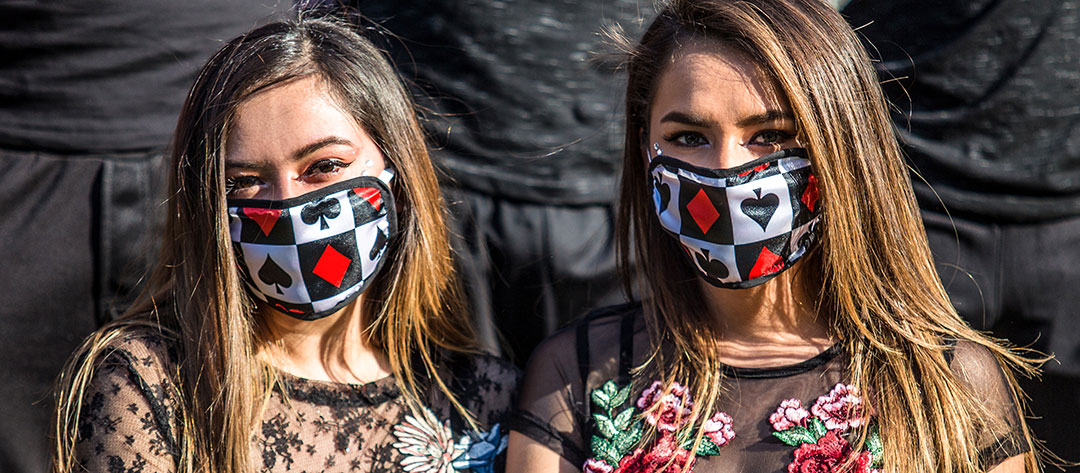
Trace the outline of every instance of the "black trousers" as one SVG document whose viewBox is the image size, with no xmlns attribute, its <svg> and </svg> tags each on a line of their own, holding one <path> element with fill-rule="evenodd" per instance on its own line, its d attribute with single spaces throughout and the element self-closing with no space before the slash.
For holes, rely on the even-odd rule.
<svg viewBox="0 0 1080 473">
<path fill-rule="evenodd" d="M 1057 357 L 1044 367 L 1045 373 L 1041 381 L 1021 379 L 1021 385 L 1030 397 L 1031 423 L 1037 437 L 1045 441 L 1050 449 L 1067 460 L 1080 461 L 1080 440 L 1075 432 L 1080 420 L 1080 217 L 1037 223 L 1001 223 L 954 217 L 924 210 L 923 218 L 939 274 L 957 311 L 976 329 L 987 330 L 1020 346 L 1027 346 Z M 1066 471 L 1080 471 L 1079 467 Z"/>
<path fill-rule="evenodd" d="M 504 356 L 523 366 L 536 345 L 557 329 L 593 308 L 626 301 L 616 269 L 613 208 L 609 205 L 561 206 L 509 200 L 457 188 L 445 189 L 451 212 L 452 243 L 482 344 L 485 349 Z"/>
<path fill-rule="evenodd" d="M 55 379 L 71 352 L 92 330 L 124 309 L 155 253 L 160 224 L 162 187 L 161 152 L 114 155 L 58 155 L 35 152 L 0 150 L 0 251 L 0 289 L 4 303 L 0 305 L 0 380 L 0 467 L 0 471 L 42 473 L 49 471 L 50 423 L 54 402 L 50 393 Z"/>
</svg>

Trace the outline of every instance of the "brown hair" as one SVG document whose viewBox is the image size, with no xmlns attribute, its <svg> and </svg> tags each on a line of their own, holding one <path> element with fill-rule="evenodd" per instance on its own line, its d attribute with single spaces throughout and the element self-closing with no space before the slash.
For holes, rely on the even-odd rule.
<svg viewBox="0 0 1080 473">
<path fill-rule="evenodd" d="M 946 356 L 948 339 L 970 341 L 991 351 L 1000 362 L 1031 375 L 1034 362 L 971 329 L 954 311 L 934 269 L 920 215 L 875 72 L 855 33 L 828 3 L 818 0 L 675 0 L 667 3 L 631 53 L 628 64 L 625 151 L 618 224 L 620 260 L 628 285 L 641 291 L 655 349 L 645 369 L 657 370 L 666 380 L 691 379 L 696 411 L 710 413 L 722 388 L 714 342 L 720 335 L 711 322 L 703 290 L 679 243 L 664 231 L 653 212 L 641 137 L 648 127 L 650 106 L 660 74 L 683 43 L 704 39 L 718 42 L 750 57 L 789 101 L 797 122 L 800 142 L 807 148 L 816 175 L 823 212 L 820 244 L 794 270 L 797 283 L 818 299 L 818 309 L 851 358 L 850 382 L 872 399 L 884 445 L 886 472 L 983 472 L 976 435 L 989 424 L 987 411 L 950 369 Z M 1005 372 L 1015 403 L 1022 401 L 1010 369 Z M 1035 448 L 1021 414 L 1016 414 L 1030 452 Z M 1028 468 L 1039 469 L 1037 458 L 1028 455 Z M 857 432 L 858 446 L 867 434 L 865 426 Z M 674 347 L 666 357 L 660 346 Z"/>
<path fill-rule="evenodd" d="M 110 344 L 137 326 L 152 326 L 173 338 L 179 349 L 179 364 L 173 376 L 181 402 L 179 442 L 181 471 L 236 472 L 248 470 L 248 441 L 276 378 L 273 369 L 254 355 L 264 341 L 251 299 L 241 286 L 228 230 L 224 187 L 225 141 L 240 103 L 262 90 L 307 76 L 321 78 L 336 100 L 364 128 L 397 173 L 391 186 L 397 206 L 399 231 L 388 244 L 386 267 L 364 294 L 362 312 L 368 325 L 367 341 L 388 356 L 393 372 L 411 404 L 416 407 L 425 378 L 448 396 L 452 405 L 471 421 L 472 417 L 450 392 L 437 367 L 436 348 L 460 352 L 473 351 L 475 347 L 454 274 L 446 235 L 445 208 L 410 97 L 382 52 L 343 23 L 302 17 L 260 27 L 227 43 L 205 65 L 183 106 L 173 140 L 167 219 L 161 256 L 139 300 L 121 319 L 98 330 L 77 351 L 60 377 L 57 404 L 55 469 L 61 473 L 74 469 L 73 452 L 84 390 L 93 375 L 95 363 L 107 356 Z"/>
</svg>

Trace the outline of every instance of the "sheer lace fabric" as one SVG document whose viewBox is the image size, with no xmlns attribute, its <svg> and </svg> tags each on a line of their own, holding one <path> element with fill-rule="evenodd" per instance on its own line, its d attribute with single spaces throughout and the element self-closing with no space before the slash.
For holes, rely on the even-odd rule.
<svg viewBox="0 0 1080 473">
<path fill-rule="evenodd" d="M 454 365 L 452 388 L 481 424 L 481 432 L 471 431 L 442 395 L 431 393 L 423 413 L 409 410 L 393 376 L 360 385 L 310 380 L 282 374 L 282 381 L 272 394 L 264 414 L 251 439 L 251 472 L 364 472 L 401 471 L 408 465 L 420 470 L 489 472 L 502 469 L 506 431 L 499 423 L 512 405 L 519 377 L 518 369 L 490 356 L 465 357 Z M 126 473 L 172 472 L 176 470 L 178 396 L 169 374 L 177 368 L 166 339 L 146 331 L 127 336 L 99 365 L 85 396 L 75 456 L 87 471 Z"/>
<path fill-rule="evenodd" d="M 827 455 L 842 451 L 849 444 L 845 437 L 860 421 L 845 415 L 860 397 L 847 390 L 846 369 L 848 358 L 841 346 L 834 346 L 810 359 L 787 366 L 755 369 L 724 367 L 726 388 L 719 402 L 719 409 L 705 430 L 704 447 L 693 451 L 693 447 L 676 441 L 663 445 L 634 437 L 634 423 L 618 416 L 624 409 L 635 409 L 634 415 L 643 422 L 678 424 L 678 420 L 641 417 L 642 410 L 654 401 L 667 404 L 670 413 L 693 402 L 689 394 L 674 389 L 661 399 L 650 379 L 632 379 L 627 368 L 641 363 L 649 343 L 639 304 L 611 308 L 587 321 L 587 328 L 573 327 L 554 335 L 537 349 L 530 361 L 511 428 L 543 444 L 574 464 L 590 472 L 645 471 L 674 457 L 676 466 L 693 461 L 692 471 L 700 473 L 727 472 L 766 473 L 787 472 L 792 463 L 819 461 L 824 468 L 805 471 L 830 471 Z M 998 362 L 987 350 L 970 343 L 957 343 L 952 353 L 951 368 L 983 400 L 996 424 L 986 426 L 979 445 L 990 465 L 1025 451 L 1012 398 Z M 864 466 L 851 471 L 874 471 L 888 452 L 866 452 Z M 620 388 L 630 386 L 622 404 Z M 626 353 L 632 354 L 633 362 L 621 361 Z M 800 463 L 795 471 L 804 471 Z"/>
</svg>

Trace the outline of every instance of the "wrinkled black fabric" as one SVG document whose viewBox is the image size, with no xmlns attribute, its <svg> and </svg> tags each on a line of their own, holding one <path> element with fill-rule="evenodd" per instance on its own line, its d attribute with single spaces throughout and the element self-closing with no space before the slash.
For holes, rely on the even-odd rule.
<svg viewBox="0 0 1080 473">
<path fill-rule="evenodd" d="M 914 168 L 930 185 L 913 175 L 914 186 L 922 207 L 940 210 L 938 195 L 949 212 L 1004 221 L 1045 220 L 1080 214 L 1080 0 L 923 0 L 903 1 L 853 0 L 841 11 L 866 41 L 872 57 L 882 59 L 878 64 L 883 87 L 894 106 L 894 119 Z"/>
<path fill-rule="evenodd" d="M 580 204 L 609 202 L 614 194 L 617 171 L 622 158 L 622 112 L 623 78 L 601 32 L 604 25 L 620 24 L 635 40 L 642 29 L 641 20 L 656 14 L 649 0 L 553 1 L 496 0 L 462 1 L 428 0 L 405 2 L 354 0 L 350 3 L 360 14 L 380 24 L 396 36 L 384 41 L 405 81 L 412 83 L 420 106 L 428 112 L 423 123 L 434 145 L 434 161 L 452 178 L 452 183 L 491 195 L 549 204 Z"/>
<path fill-rule="evenodd" d="M 187 0 L 183 1 L 153 0 L 134 2 L 122 0 L 46 1 L 0 0 L 0 147 L 78 153 L 91 150 L 105 152 L 162 149 L 168 142 L 182 103 L 200 68 L 224 42 L 291 7 L 290 0 L 240 1 Z"/>
</svg>

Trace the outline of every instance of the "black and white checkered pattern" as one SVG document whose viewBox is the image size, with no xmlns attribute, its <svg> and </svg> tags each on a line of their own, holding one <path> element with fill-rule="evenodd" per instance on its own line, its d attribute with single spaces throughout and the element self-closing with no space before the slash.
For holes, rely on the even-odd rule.
<svg viewBox="0 0 1080 473">
<path fill-rule="evenodd" d="M 653 145 L 658 155 L 652 158 L 650 166 L 655 208 L 662 226 L 677 236 L 706 280 L 720 287 L 749 287 L 766 281 L 797 260 L 816 239 L 813 230 L 819 219 L 816 188 L 809 161 L 803 148 L 786 149 L 735 168 L 721 170 L 701 168 L 660 153 L 658 146 Z"/>
<path fill-rule="evenodd" d="M 388 239 L 397 227 L 391 192 L 386 184 L 393 173 L 386 171 L 378 177 L 363 176 L 334 184 L 305 195 L 282 201 L 231 199 L 228 207 L 230 231 L 242 274 L 252 294 L 261 301 L 289 315 L 306 320 L 313 320 L 336 312 L 354 299 L 367 286 L 383 264 L 382 256 Z"/>
</svg>

